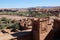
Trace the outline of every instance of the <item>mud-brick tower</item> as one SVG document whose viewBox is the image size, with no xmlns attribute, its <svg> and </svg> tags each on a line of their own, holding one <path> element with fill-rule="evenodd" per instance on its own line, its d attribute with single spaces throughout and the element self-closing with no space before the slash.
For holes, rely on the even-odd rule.
<svg viewBox="0 0 60 40">
<path fill-rule="evenodd" d="M 40 38 L 39 34 L 41 33 L 39 31 L 40 27 L 39 23 L 40 25 L 40 23 L 38 18 L 34 18 L 32 21 L 32 26 L 33 36 L 33 40 L 39 40 Z"/>
<path fill-rule="evenodd" d="M 44 40 L 47 35 L 42 35 L 46 33 L 47 33 L 49 29 L 48 28 L 48 18 L 34 18 L 32 21 L 32 28 L 33 36 L 33 40 Z"/>
</svg>

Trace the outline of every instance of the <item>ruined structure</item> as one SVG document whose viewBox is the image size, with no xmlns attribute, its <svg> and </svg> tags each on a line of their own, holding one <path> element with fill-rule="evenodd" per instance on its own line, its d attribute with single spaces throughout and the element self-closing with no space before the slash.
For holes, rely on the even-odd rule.
<svg viewBox="0 0 60 40">
<path fill-rule="evenodd" d="M 49 40 L 53 38 L 51 38 L 52 34 L 51 36 L 50 32 L 52 29 L 52 22 L 48 19 L 50 18 L 36 18 L 32 19 L 32 31 L 27 31 L 23 32 L 25 31 L 14 34 L 13 35 L 17 36 L 17 39 L 20 40 Z M 22 33 L 22 34 L 21 35 L 21 33 Z M 47 39 L 47 37 L 48 37 L 48 38 Z"/>
<path fill-rule="evenodd" d="M 60 40 L 60 20 L 58 19 L 45 18 L 35 18 L 33 19 L 32 20 L 32 30 L 28 29 L 27 31 L 27 29 L 16 33 L 12 34 L 12 36 L 16 37 L 10 40 Z M 24 26 L 23 24 L 22 26 Z M 23 22 L 22 21 L 22 23 L 23 23 Z"/>
<path fill-rule="evenodd" d="M 39 39 L 40 35 L 39 37 L 40 31 L 39 32 L 40 27 L 39 23 L 40 25 L 40 23 L 37 17 L 36 20 L 35 18 L 32 22 L 32 30 L 33 36 L 33 40 L 39 40 Z"/>
<path fill-rule="evenodd" d="M 60 40 L 60 19 L 55 19 L 54 22 L 53 30 L 54 32 L 54 40 Z"/>
</svg>

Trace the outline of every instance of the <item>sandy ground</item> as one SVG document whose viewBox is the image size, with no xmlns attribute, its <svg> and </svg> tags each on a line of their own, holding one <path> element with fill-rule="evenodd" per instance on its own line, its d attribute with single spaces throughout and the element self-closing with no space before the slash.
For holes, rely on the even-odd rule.
<svg viewBox="0 0 60 40">
<path fill-rule="evenodd" d="M 19 16 L 7 15 L 0 15 L 0 18 L 5 17 L 9 19 L 14 19 L 18 20 L 23 19 L 27 19 L 28 17 Z M 16 38 L 14 37 L 9 34 L 4 34 L 0 32 L 0 40 L 8 40 L 12 38 Z M 45 40 L 43 39 L 47 36 L 45 35 L 48 35 L 49 31 L 50 33 L 51 28 L 47 28 L 49 29 L 47 33 L 41 34 L 40 33 L 41 40 Z M 55 18 L 54 19 L 57 17 L 51 17 L 51 19 Z M 26 31 L 25 29 L 24 31 Z M 28 29 L 27 31 L 29 31 Z"/>
<path fill-rule="evenodd" d="M 10 34 L 13 34 L 17 32 L 13 32 L 5 33 L 0 32 L 0 40 L 8 40 L 12 39 L 17 38 L 15 35 L 15 37 Z M 30 29 L 26 29 L 28 30 L 18 31 L 21 32 L 28 32 L 32 30 Z M 7 31 L 8 31 L 8 30 L 7 29 Z"/>
<path fill-rule="evenodd" d="M 17 38 L 12 36 L 12 35 L 5 33 L 4 35 L 1 31 L 0 34 L 0 40 L 9 40 L 15 38 Z"/>
<path fill-rule="evenodd" d="M 27 19 L 28 17 L 19 16 L 7 15 L 0 15 L 0 18 L 4 17 L 5 18 L 11 19 L 14 20 L 12 19 L 18 20 L 23 19 Z M 7 33 L 3 34 L 5 33 L 0 32 L 0 40 L 9 40 L 15 38 L 17 37 L 14 37 L 11 35 Z M 29 30 L 23 30 L 26 31 L 31 31 Z"/>
<path fill-rule="evenodd" d="M 18 16 L 8 15 L 0 15 L 0 18 L 4 17 L 5 18 L 12 19 L 16 19 L 17 20 L 27 18 L 22 16 Z"/>
<path fill-rule="evenodd" d="M 0 18 L 4 17 L 10 19 L 20 20 L 21 19 L 33 18 L 34 17 L 26 17 L 22 16 L 10 15 L 0 15 Z"/>
</svg>

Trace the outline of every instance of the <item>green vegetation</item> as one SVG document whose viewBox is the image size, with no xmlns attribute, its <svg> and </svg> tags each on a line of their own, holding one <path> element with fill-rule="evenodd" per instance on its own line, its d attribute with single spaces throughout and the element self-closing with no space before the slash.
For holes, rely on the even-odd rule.
<svg viewBox="0 0 60 40">
<path fill-rule="evenodd" d="M 30 12 L 0 12 L 0 15 L 13 15 L 24 16 L 28 16 L 26 15 Z"/>
<path fill-rule="evenodd" d="M 32 12 L 31 11 L 30 16 L 35 17 L 40 17 L 40 18 L 44 17 L 48 17 L 49 15 L 49 14 L 41 12 L 41 13 L 36 12 Z"/>
<path fill-rule="evenodd" d="M 0 15 L 15 15 L 22 16 L 26 16 L 37 17 L 45 17 L 49 15 L 45 13 L 39 13 L 35 11 L 31 12 L 32 11 L 28 12 L 8 12 L 2 11 L 4 12 L 0 12 Z"/>
<path fill-rule="evenodd" d="M 0 12 L 0 15 L 16 15 L 21 16 L 25 16 L 38 17 L 46 17 L 50 16 L 46 13 L 40 13 L 35 11 L 33 12 L 7 12 L 3 11 L 5 12 Z M 19 23 L 15 20 L 7 19 L 3 17 L 4 18 L 0 18 L 0 29 L 12 28 L 13 29 L 19 29 Z"/>
<path fill-rule="evenodd" d="M 13 29 L 19 29 L 19 26 L 17 21 L 15 20 L 7 19 L 3 17 L 4 18 L 0 18 L 0 29 L 12 28 Z"/>
</svg>

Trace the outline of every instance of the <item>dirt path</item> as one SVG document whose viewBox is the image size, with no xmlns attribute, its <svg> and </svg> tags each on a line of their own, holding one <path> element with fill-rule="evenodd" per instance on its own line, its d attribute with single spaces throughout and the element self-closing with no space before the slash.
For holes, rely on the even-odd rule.
<svg viewBox="0 0 60 40">
<path fill-rule="evenodd" d="M 35 18 L 33 17 L 26 17 L 22 16 L 10 15 L 0 15 L 0 18 L 4 17 L 9 19 L 13 19 L 17 20 L 24 19 L 31 18 Z"/>
<path fill-rule="evenodd" d="M 10 19 L 14 19 L 18 20 L 23 19 L 28 17 L 19 16 L 9 15 L 0 15 L 0 18 L 4 17 Z"/>
</svg>

